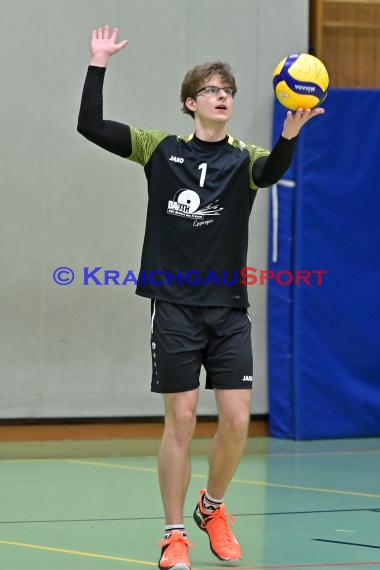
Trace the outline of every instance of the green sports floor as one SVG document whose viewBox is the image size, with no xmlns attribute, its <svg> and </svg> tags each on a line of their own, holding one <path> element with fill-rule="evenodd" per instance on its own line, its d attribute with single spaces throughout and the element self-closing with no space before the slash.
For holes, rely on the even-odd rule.
<svg viewBox="0 0 380 570">
<path fill-rule="evenodd" d="M 107 441 L 0 443 L 0 568 L 6 570 L 117 570 L 124 567 L 128 570 L 156 567 L 163 525 L 161 501 L 158 489 L 155 457 L 158 444 L 156 440 Z M 380 439 L 331 440 L 308 442 L 294 442 L 255 437 L 249 440 L 243 461 L 231 484 L 226 498 L 227 510 L 236 516 L 234 530 L 243 547 L 244 557 L 240 564 L 226 564 L 216 559 L 209 549 L 206 535 L 199 531 L 192 520 L 192 513 L 200 488 L 206 484 L 208 440 L 196 440 L 193 446 L 192 477 L 185 509 L 185 519 L 190 541 L 196 546 L 191 552 L 193 570 L 216 570 L 227 567 L 246 569 L 339 568 L 380 568 Z"/>
</svg>

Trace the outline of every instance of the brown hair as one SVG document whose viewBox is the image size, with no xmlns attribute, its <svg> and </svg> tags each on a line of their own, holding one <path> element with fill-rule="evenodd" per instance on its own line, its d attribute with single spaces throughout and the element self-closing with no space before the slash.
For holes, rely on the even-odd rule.
<svg viewBox="0 0 380 570">
<path fill-rule="evenodd" d="M 223 80 L 236 90 L 236 82 L 230 66 L 228 63 L 224 63 L 220 61 L 216 61 L 214 62 L 209 62 L 195 66 L 187 72 L 183 81 L 181 88 L 181 94 L 180 96 L 182 104 L 182 109 L 183 113 L 188 114 L 194 117 L 194 112 L 188 109 L 185 103 L 188 97 L 194 98 L 197 90 L 201 88 L 204 82 L 211 76 L 215 74 L 219 74 Z"/>
</svg>

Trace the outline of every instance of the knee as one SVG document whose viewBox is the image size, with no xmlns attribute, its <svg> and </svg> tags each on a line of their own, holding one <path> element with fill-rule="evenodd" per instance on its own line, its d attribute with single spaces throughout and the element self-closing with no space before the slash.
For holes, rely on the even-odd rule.
<svg viewBox="0 0 380 570">
<path fill-rule="evenodd" d="M 183 444 L 187 444 L 191 441 L 196 424 L 196 414 L 194 410 L 184 408 L 186 409 L 179 409 L 173 410 L 170 414 L 165 417 L 165 431 L 177 440 L 178 443 Z"/>
<path fill-rule="evenodd" d="M 250 419 L 250 414 L 240 414 L 239 415 L 235 415 L 225 418 L 219 418 L 219 424 L 220 428 L 228 432 L 229 436 L 237 440 L 243 439 L 247 436 Z"/>
</svg>

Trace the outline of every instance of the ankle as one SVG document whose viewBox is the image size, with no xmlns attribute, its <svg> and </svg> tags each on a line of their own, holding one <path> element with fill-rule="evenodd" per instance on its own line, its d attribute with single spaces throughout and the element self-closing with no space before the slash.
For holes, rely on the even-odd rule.
<svg viewBox="0 0 380 570">
<path fill-rule="evenodd" d="M 165 525 L 164 530 L 164 538 L 169 538 L 173 531 L 180 531 L 185 536 L 187 536 L 186 530 L 183 524 L 173 524 L 171 525 Z"/>
<path fill-rule="evenodd" d="M 219 508 L 220 508 L 223 503 L 223 499 L 217 499 L 211 496 L 206 490 L 204 494 L 202 496 L 202 510 L 208 513 L 212 513 L 218 509 Z"/>
</svg>

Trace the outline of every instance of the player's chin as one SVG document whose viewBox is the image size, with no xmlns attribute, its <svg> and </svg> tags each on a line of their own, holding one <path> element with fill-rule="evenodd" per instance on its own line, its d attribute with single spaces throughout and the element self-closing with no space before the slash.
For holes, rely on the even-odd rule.
<svg viewBox="0 0 380 570">
<path fill-rule="evenodd" d="M 231 115 L 231 112 L 227 110 L 216 110 L 216 111 L 213 116 L 213 119 L 216 121 L 221 122 L 225 122 L 229 120 Z"/>
</svg>

